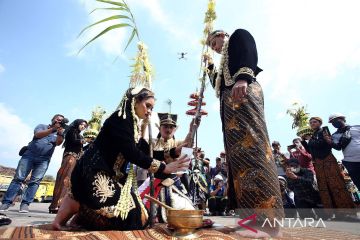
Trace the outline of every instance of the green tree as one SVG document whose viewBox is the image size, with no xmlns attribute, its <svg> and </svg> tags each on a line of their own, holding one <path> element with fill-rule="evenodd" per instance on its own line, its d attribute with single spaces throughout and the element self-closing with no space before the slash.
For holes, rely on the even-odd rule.
<svg viewBox="0 0 360 240">
<path fill-rule="evenodd" d="M 47 181 L 54 182 L 55 180 L 55 178 L 51 175 L 46 175 L 43 177 L 43 181 Z"/>
</svg>

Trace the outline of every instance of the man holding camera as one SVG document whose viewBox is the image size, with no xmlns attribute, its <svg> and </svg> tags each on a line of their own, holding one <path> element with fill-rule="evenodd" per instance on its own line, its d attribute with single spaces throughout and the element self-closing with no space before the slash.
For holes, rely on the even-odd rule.
<svg viewBox="0 0 360 240">
<path fill-rule="evenodd" d="M 50 125 L 40 124 L 34 129 L 34 135 L 32 140 L 29 144 L 27 148 L 23 153 L 16 170 L 15 175 L 5 194 L 0 207 L 0 211 L 6 211 L 11 205 L 18 191 L 28 175 L 31 171 L 31 177 L 21 203 L 19 213 L 25 213 L 29 212 L 29 205 L 33 202 L 35 194 L 39 186 L 39 184 L 46 172 L 55 147 L 61 145 L 64 139 L 64 129 L 68 121 L 62 114 L 56 114 L 52 119 Z"/>
<path fill-rule="evenodd" d="M 303 140 L 300 138 L 297 138 L 293 139 L 293 145 L 288 146 L 288 149 L 287 149 L 290 154 L 290 157 L 298 160 L 301 168 L 305 168 L 310 170 L 315 176 L 315 172 L 314 167 L 312 161 L 312 157 L 310 153 L 306 151 L 305 147 L 303 146 L 301 142 Z"/>
</svg>

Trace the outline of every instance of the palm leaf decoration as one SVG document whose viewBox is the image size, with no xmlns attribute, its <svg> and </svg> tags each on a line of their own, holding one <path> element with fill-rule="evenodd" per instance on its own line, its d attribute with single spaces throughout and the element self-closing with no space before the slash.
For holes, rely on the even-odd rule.
<svg viewBox="0 0 360 240">
<path fill-rule="evenodd" d="M 112 30 L 120 28 L 128 27 L 132 29 L 132 32 L 127 42 L 126 46 L 124 50 L 126 50 L 129 45 L 135 36 L 139 39 L 139 35 L 134 16 L 133 15 L 130 9 L 124 0 L 116 0 L 112 1 L 106 0 L 97 0 L 95 1 L 105 3 L 113 6 L 112 7 L 102 8 L 97 8 L 93 10 L 90 14 L 98 10 L 104 10 L 117 11 L 120 13 L 115 15 L 105 18 L 90 25 L 84 28 L 79 34 L 80 37 L 83 33 L 87 30 L 99 24 L 111 21 L 120 19 L 126 22 L 116 24 L 109 26 L 87 42 L 78 52 L 79 53 L 88 45 L 95 40 Z"/>
<path fill-rule="evenodd" d="M 111 7 L 97 8 L 93 10 L 90 14 L 98 10 L 114 11 L 118 11 L 118 14 L 107 17 L 88 26 L 83 29 L 79 34 L 80 36 L 89 29 L 100 24 L 115 20 L 123 20 L 126 22 L 117 23 L 106 28 L 91 39 L 80 49 L 78 53 L 79 53 L 87 46 L 92 42 L 105 34 L 110 31 L 116 29 L 127 27 L 132 29 L 131 33 L 124 50 L 125 51 L 136 35 L 139 42 L 138 45 L 138 52 L 135 58 L 133 59 L 135 63 L 131 67 L 133 68 L 132 73 L 130 77 L 130 87 L 135 87 L 139 85 L 142 85 L 146 87 L 151 88 L 152 75 L 153 75 L 152 68 L 148 57 L 147 48 L 145 44 L 140 41 L 138 29 L 136 24 L 135 19 L 129 7 L 124 0 L 95 0 L 98 2 L 104 3 L 112 6 Z"/>
</svg>

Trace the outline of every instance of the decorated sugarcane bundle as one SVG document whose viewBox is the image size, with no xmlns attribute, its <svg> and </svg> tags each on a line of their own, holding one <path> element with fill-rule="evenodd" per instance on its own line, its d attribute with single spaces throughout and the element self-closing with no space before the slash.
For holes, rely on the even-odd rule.
<svg viewBox="0 0 360 240">
<path fill-rule="evenodd" d="M 107 112 L 98 106 L 92 112 L 92 117 L 89 121 L 88 123 L 89 125 L 88 129 L 85 130 L 83 135 L 85 139 L 94 140 L 97 136 L 100 130 L 102 123 L 102 121 L 103 115 Z"/>
<path fill-rule="evenodd" d="M 310 127 L 308 123 L 309 117 L 309 113 L 306 112 L 306 108 L 305 106 L 301 106 L 297 103 L 293 103 L 293 108 L 287 110 L 287 114 L 288 114 L 293 118 L 292 129 L 298 128 L 297 129 L 297 136 L 301 137 L 302 138 L 307 135 L 312 135 L 313 131 Z"/>
</svg>

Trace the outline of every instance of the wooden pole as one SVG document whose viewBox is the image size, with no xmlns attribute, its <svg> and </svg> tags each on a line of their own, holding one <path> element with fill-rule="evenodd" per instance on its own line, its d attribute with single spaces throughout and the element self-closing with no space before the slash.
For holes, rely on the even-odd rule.
<svg viewBox="0 0 360 240">
<path fill-rule="evenodd" d="M 150 212 L 149 217 L 150 221 L 150 225 L 151 229 L 154 225 L 155 223 L 155 205 L 153 201 L 151 201 L 150 204 Z M 149 134 L 149 141 L 150 157 L 153 158 L 153 148 L 152 139 L 153 141 L 152 134 L 151 122 L 149 118 L 148 128 Z M 150 196 L 153 197 L 154 197 L 154 175 L 153 173 L 149 173 L 150 181 Z"/>
</svg>

